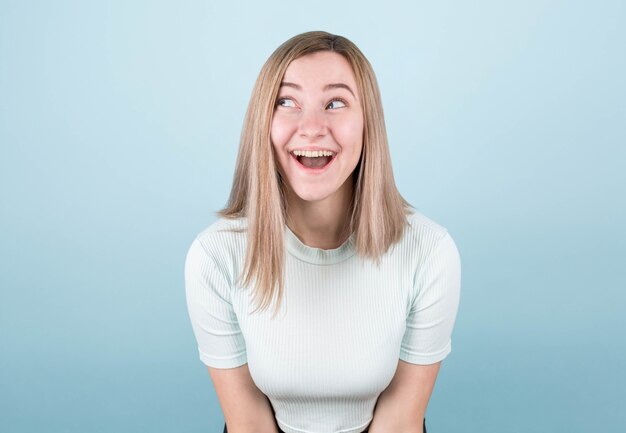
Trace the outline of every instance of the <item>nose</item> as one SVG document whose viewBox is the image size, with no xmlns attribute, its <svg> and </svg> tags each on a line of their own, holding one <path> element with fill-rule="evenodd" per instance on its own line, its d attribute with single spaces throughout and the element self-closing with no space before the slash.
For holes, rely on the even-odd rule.
<svg viewBox="0 0 626 433">
<path fill-rule="evenodd" d="M 328 127 L 326 118 L 323 112 L 316 110 L 304 110 L 300 118 L 299 127 L 299 135 L 303 138 L 314 139 L 326 135 Z"/>
</svg>

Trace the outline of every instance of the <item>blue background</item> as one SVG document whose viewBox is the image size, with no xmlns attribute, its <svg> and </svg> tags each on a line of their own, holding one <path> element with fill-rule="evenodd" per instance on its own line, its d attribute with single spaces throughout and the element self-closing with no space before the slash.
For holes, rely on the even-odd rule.
<svg viewBox="0 0 626 433">
<path fill-rule="evenodd" d="M 427 414 L 429 432 L 617 432 L 626 429 L 626 350 L 625 203 L 626 5 L 621 1 L 338 2 L 64 1 L 1 1 L 0 6 L 0 430 L 4 432 L 222 432 L 223 418 L 209 376 L 199 360 L 184 301 L 183 260 L 194 235 L 215 220 L 214 212 L 225 204 L 231 184 L 242 120 L 255 77 L 269 54 L 286 39 L 304 31 L 321 29 L 347 36 L 358 45 L 374 65 L 382 92 L 396 180 L 401 193 L 421 212 L 447 227 L 457 242 L 463 261 L 463 293 L 450 356 L 444 362 Z"/>
</svg>

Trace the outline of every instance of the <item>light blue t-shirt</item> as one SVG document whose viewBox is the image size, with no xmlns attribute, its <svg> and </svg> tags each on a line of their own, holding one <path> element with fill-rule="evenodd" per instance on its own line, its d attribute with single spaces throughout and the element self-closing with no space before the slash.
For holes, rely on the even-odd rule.
<svg viewBox="0 0 626 433">
<path fill-rule="evenodd" d="M 408 217 L 409 224 L 402 239 L 382 257 L 378 268 L 373 260 L 359 258 L 355 253 L 353 236 L 336 249 L 326 250 L 307 246 L 286 226 L 285 231 L 286 250 L 284 298 L 278 314 L 272 319 L 272 306 L 265 311 L 253 314 L 252 292 L 237 285 L 236 281 L 243 268 L 246 242 L 246 232 L 237 233 L 227 230 L 244 227 L 244 220 L 220 219 L 200 233 L 190 246 L 185 265 L 185 281 L 188 308 L 201 359 L 206 365 L 216 368 L 234 368 L 246 363 L 256 385 L 271 401 L 279 427 L 286 433 L 362 432 L 369 426 L 379 394 L 387 387 L 394 375 L 399 359 L 414 364 L 431 364 L 443 360 L 451 350 L 451 336 L 460 298 L 460 262 L 456 245 L 445 229 L 417 212 Z"/>
</svg>

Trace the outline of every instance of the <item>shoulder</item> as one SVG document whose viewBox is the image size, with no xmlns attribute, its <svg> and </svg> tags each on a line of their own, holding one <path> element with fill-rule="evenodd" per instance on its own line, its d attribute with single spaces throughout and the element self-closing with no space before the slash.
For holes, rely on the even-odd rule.
<svg viewBox="0 0 626 433">
<path fill-rule="evenodd" d="M 245 253 L 246 235 L 246 230 L 247 224 L 244 218 L 231 219 L 227 218 L 220 218 L 199 232 L 193 241 L 190 250 L 199 252 L 218 267 L 231 272 L 238 267 Z"/>
<path fill-rule="evenodd" d="M 446 228 L 419 212 L 415 211 L 407 216 L 407 223 L 406 230 L 404 234 L 404 239 L 412 243 L 425 244 L 435 244 L 440 240 L 450 235 L 449 234 Z"/>
<path fill-rule="evenodd" d="M 411 258 L 410 260 L 418 267 L 422 266 L 429 258 L 438 251 L 446 250 L 446 254 L 453 253 L 456 247 L 446 227 L 436 222 L 417 211 L 413 211 L 413 213 L 407 215 L 407 224 L 401 240 L 396 251 L 403 255 Z"/>
<path fill-rule="evenodd" d="M 234 247 L 241 242 L 245 242 L 246 234 L 246 220 L 242 218 L 233 219 L 225 218 L 220 218 L 199 232 L 196 237 L 196 241 L 209 253 L 218 253 L 223 252 L 230 247 Z"/>
<path fill-rule="evenodd" d="M 246 222 L 244 218 L 231 219 L 222 217 L 217 220 L 202 230 L 197 234 L 196 239 L 201 245 L 207 249 L 211 249 L 212 245 L 238 241 L 241 238 L 245 238 L 246 226 Z"/>
</svg>

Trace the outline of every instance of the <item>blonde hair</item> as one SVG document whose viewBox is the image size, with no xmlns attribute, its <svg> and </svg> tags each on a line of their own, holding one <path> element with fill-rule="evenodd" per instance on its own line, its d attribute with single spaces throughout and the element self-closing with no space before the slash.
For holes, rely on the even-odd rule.
<svg viewBox="0 0 626 433">
<path fill-rule="evenodd" d="M 282 179 L 278 172 L 270 137 L 270 129 L 280 84 L 287 68 L 292 61 L 305 55 L 321 51 L 334 51 L 349 61 L 354 73 L 364 115 L 363 147 L 360 161 L 354 170 L 356 175 L 349 229 L 354 235 L 354 245 L 358 256 L 379 261 L 381 256 L 402 237 L 411 207 L 395 187 L 380 95 L 374 72 L 369 62 L 356 45 L 344 37 L 320 31 L 298 34 L 286 41 L 275 50 L 263 66 L 256 81 L 245 116 L 232 188 L 227 205 L 217 214 L 226 218 L 247 218 L 247 245 L 244 268 L 242 274 L 244 286 L 254 285 L 254 299 L 258 309 L 266 310 L 272 300 L 276 301 L 274 314 L 280 307 L 284 290 L 283 272 L 285 256 L 284 234 L 287 217 Z"/>
</svg>

